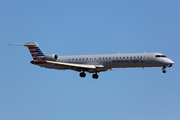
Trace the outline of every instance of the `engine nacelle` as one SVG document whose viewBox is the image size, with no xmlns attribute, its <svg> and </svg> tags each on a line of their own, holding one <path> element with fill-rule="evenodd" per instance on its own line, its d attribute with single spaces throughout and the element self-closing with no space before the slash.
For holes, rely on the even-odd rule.
<svg viewBox="0 0 180 120">
<path fill-rule="evenodd" d="M 55 54 L 52 54 L 48 55 L 44 55 L 46 56 L 42 59 L 46 60 L 51 61 L 56 61 L 58 58 L 59 57 Z"/>
</svg>

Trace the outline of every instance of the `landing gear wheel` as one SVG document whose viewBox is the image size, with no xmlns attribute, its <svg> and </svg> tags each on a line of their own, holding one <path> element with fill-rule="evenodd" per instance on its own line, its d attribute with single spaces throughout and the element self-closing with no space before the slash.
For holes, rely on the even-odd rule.
<svg viewBox="0 0 180 120">
<path fill-rule="evenodd" d="M 164 73 L 166 73 L 166 69 L 165 71 L 166 67 L 167 66 L 163 66 L 162 71 Z"/>
<path fill-rule="evenodd" d="M 161 71 L 164 73 L 166 73 L 166 70 Z"/>
<path fill-rule="evenodd" d="M 83 72 L 82 72 L 78 75 L 81 77 L 85 77 L 87 75 Z"/>
<path fill-rule="evenodd" d="M 93 79 L 98 79 L 99 75 L 98 77 L 98 74 L 94 74 L 92 75 Z"/>
</svg>

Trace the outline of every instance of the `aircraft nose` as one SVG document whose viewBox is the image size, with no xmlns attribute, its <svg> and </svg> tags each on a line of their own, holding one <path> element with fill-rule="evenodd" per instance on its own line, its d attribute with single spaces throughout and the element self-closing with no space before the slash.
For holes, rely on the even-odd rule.
<svg viewBox="0 0 180 120">
<path fill-rule="evenodd" d="M 165 59 L 167 60 L 162 60 L 163 63 L 172 65 L 173 64 L 175 63 L 171 60 L 169 59 Z"/>
</svg>

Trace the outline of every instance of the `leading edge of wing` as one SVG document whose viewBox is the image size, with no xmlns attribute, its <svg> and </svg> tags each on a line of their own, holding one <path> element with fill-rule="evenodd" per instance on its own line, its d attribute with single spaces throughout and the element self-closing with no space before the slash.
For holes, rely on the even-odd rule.
<svg viewBox="0 0 180 120">
<path fill-rule="evenodd" d="M 56 64 L 57 65 L 61 65 L 73 67 L 79 67 L 84 68 L 95 69 L 101 67 L 105 67 L 102 65 L 93 65 L 81 64 L 69 63 L 59 62 L 49 61 L 45 61 L 48 63 Z"/>
</svg>

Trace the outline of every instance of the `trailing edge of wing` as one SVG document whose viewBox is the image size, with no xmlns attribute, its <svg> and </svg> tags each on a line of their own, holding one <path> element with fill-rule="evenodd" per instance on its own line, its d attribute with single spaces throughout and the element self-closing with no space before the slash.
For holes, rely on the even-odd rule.
<svg viewBox="0 0 180 120">
<path fill-rule="evenodd" d="M 96 69 L 98 67 L 103 67 L 103 65 L 93 65 L 81 64 L 67 63 L 61 62 L 47 61 L 45 62 L 54 64 L 67 66 L 74 67 L 78 67 L 85 68 Z"/>
</svg>

